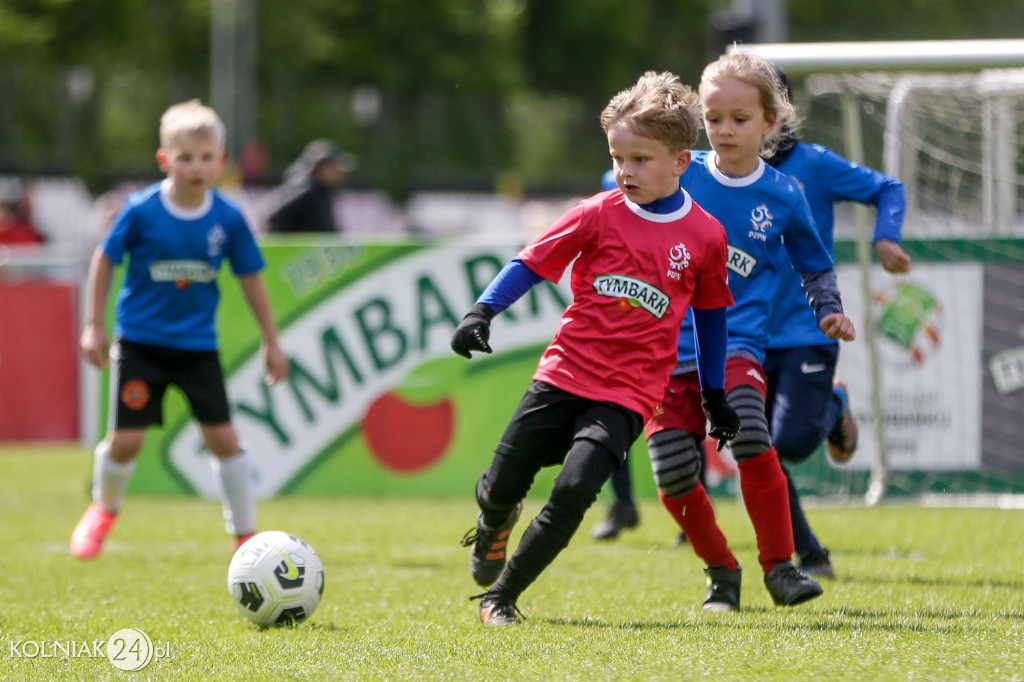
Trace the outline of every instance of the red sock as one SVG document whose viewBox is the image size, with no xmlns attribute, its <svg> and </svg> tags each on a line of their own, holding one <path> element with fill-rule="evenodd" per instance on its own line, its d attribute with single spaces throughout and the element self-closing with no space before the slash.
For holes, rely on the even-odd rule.
<svg viewBox="0 0 1024 682">
<path fill-rule="evenodd" d="M 674 498 L 666 497 L 659 489 L 659 496 L 663 505 L 669 512 L 683 531 L 694 551 L 708 566 L 721 566 L 735 571 L 737 567 L 737 562 L 728 545 L 727 539 L 717 524 L 712 503 L 703 485 L 698 483 L 696 488 L 682 497 Z"/>
<path fill-rule="evenodd" d="M 779 462 L 776 450 L 772 448 L 762 454 L 739 463 L 740 481 L 744 502 L 755 531 L 759 553 L 759 561 L 766 574 L 778 563 L 791 559 L 794 547 L 786 479 Z"/>
</svg>

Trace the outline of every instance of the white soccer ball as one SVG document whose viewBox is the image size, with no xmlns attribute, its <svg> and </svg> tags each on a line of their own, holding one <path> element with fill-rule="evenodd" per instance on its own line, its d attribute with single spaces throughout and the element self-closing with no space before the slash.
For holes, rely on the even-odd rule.
<svg viewBox="0 0 1024 682">
<path fill-rule="evenodd" d="M 322 562 L 312 547 L 296 536 L 280 531 L 266 531 L 257 534 L 244 543 L 235 553 L 228 568 L 227 585 L 233 603 L 247 619 L 264 627 L 296 624 L 309 618 L 321 602 L 324 585 L 324 574 Z"/>
</svg>

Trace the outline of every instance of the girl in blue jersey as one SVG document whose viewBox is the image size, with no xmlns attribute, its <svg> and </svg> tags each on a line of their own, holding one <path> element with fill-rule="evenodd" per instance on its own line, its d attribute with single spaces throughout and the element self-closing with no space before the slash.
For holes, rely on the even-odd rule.
<svg viewBox="0 0 1024 682">
<path fill-rule="evenodd" d="M 162 399 L 169 384 L 182 389 L 201 428 L 206 447 L 215 457 L 210 461 L 221 488 L 227 531 L 236 536 L 236 547 L 257 530 L 248 458 L 232 425 L 213 321 L 219 297 L 216 279 L 223 261 L 228 260 L 260 328 L 268 384 L 286 377 L 290 363 L 278 345 L 276 328 L 260 272 L 265 265 L 251 231 L 239 208 L 212 188 L 226 161 L 224 124 L 213 110 L 195 100 L 170 107 L 161 118 L 158 162 L 167 179 L 130 196 L 91 261 L 87 289 L 87 315 L 79 346 L 86 361 L 100 369 L 112 362 L 110 430 L 95 449 L 92 502 L 73 532 L 70 551 L 80 559 L 96 558 L 120 508 L 148 427 L 162 424 Z M 114 268 L 127 256 L 129 262 L 117 300 L 113 347 L 109 343 L 105 323 L 105 308 Z"/>
<path fill-rule="evenodd" d="M 726 227 L 729 241 L 727 265 L 735 306 L 725 311 L 695 311 L 685 321 L 679 338 L 678 363 L 661 405 L 646 423 L 647 442 L 660 498 L 706 565 L 710 585 L 703 608 L 716 611 L 739 609 L 741 570 L 719 527 L 709 497 L 698 476 L 700 465 L 698 449 L 706 434 L 698 387 L 698 359 L 703 349 L 695 340 L 694 329 L 710 324 L 709 315 L 727 314 L 728 332 L 725 385 L 729 403 L 740 416 L 740 428 L 731 448 L 738 465 L 743 498 L 755 531 L 766 587 L 777 605 L 793 605 L 821 595 L 821 585 L 801 574 L 791 560 L 794 549 L 785 477 L 770 438 L 765 413 L 765 379 L 762 367 L 768 336 L 767 326 L 782 269 L 791 265 L 800 273 L 818 325 L 827 338 L 853 340 L 854 325 L 843 313 L 832 260 L 814 228 L 809 209 L 797 182 L 766 165 L 762 158 L 783 126 L 792 126 L 794 114 L 770 63 L 752 54 L 725 55 L 705 68 L 699 89 L 705 125 L 713 152 L 696 152 L 680 184 Z"/>
<path fill-rule="evenodd" d="M 836 462 L 846 462 L 856 450 L 857 430 L 849 405 L 845 382 L 834 380 L 839 350 L 838 343 L 822 334 L 805 299 L 797 272 L 783 268 L 768 328 L 769 338 L 764 365 L 768 384 L 767 413 L 773 442 L 783 462 L 799 463 L 811 456 L 826 437 L 829 453 Z M 809 204 L 818 234 L 831 254 L 833 249 L 834 204 L 843 200 L 875 205 L 877 214 L 873 243 L 880 263 L 890 273 L 909 273 L 912 261 L 899 245 L 907 198 L 901 181 L 847 160 L 823 146 L 800 142 L 792 131 L 784 130 L 774 154 L 766 159 L 769 164 L 798 181 Z M 795 547 L 802 571 L 813 576 L 834 577 L 829 554 L 812 532 L 801 507 L 797 490 L 786 470 Z M 790 90 L 786 73 L 776 70 L 783 84 Z"/>
</svg>

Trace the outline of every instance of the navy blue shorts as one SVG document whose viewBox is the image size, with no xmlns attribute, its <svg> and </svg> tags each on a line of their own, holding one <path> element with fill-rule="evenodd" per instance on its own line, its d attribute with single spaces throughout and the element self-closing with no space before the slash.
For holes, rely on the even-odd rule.
<svg viewBox="0 0 1024 682">
<path fill-rule="evenodd" d="M 813 454 L 831 429 L 835 420 L 835 408 L 831 408 L 833 383 L 839 350 L 839 344 L 823 344 L 813 346 L 768 350 L 763 365 L 767 380 L 766 412 L 773 444 L 782 460 L 795 463 L 802 461 Z"/>
<path fill-rule="evenodd" d="M 222 424 L 230 421 L 230 411 L 223 374 L 217 351 L 184 350 L 138 343 L 118 338 L 111 348 L 111 402 L 109 423 L 111 428 L 140 428 L 163 424 L 162 405 L 167 386 L 175 385 L 184 393 L 197 420 L 204 424 Z"/>
</svg>

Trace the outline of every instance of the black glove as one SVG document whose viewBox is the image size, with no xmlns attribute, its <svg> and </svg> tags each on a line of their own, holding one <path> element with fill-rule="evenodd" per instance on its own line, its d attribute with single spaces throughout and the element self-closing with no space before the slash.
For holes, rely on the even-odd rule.
<svg viewBox="0 0 1024 682">
<path fill-rule="evenodd" d="M 496 314 L 490 306 L 482 303 L 475 305 L 471 311 L 467 313 L 459 325 L 455 329 L 451 338 L 451 348 L 458 354 L 466 358 L 471 358 L 471 351 L 478 351 L 490 354 L 492 350 L 488 343 L 490 321 Z"/>
<path fill-rule="evenodd" d="M 709 435 L 717 439 L 719 452 L 726 443 L 736 437 L 740 426 L 740 420 L 737 414 L 726 400 L 724 389 L 706 389 L 701 391 L 702 399 L 702 408 L 711 425 Z"/>
</svg>

